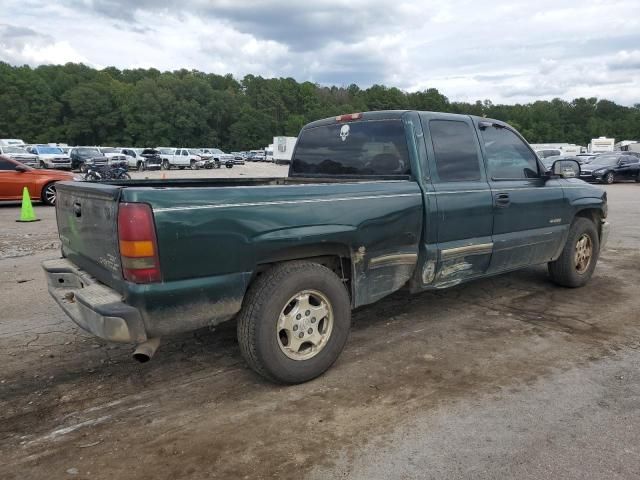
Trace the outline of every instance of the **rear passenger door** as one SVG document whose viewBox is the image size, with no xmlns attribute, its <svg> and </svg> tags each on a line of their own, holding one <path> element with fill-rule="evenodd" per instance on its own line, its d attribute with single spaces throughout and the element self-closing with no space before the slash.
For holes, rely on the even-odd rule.
<svg viewBox="0 0 640 480">
<path fill-rule="evenodd" d="M 571 221 L 570 209 L 564 200 L 564 194 L 560 180 L 546 179 L 535 154 L 522 138 L 514 131 L 504 124 L 480 120 L 477 123 L 490 186 L 493 197 L 493 209 L 494 213 L 493 234 L 494 250 L 488 273 L 495 273 L 528 265 L 547 262 L 554 256 L 562 242 L 563 236 Z"/>
<path fill-rule="evenodd" d="M 438 253 L 432 285 L 443 285 L 457 283 L 468 278 L 484 274 L 489 265 L 492 252 L 493 205 L 491 191 L 487 180 L 477 136 L 471 118 L 454 115 L 421 113 L 421 119 L 425 136 L 430 175 L 430 189 L 426 192 L 436 204 L 437 217 L 428 219 L 428 223 L 437 229 L 436 237 Z"/>
</svg>

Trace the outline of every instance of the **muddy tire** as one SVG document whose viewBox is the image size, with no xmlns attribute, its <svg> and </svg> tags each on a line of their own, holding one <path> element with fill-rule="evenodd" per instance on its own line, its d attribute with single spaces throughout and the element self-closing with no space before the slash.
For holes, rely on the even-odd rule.
<svg viewBox="0 0 640 480">
<path fill-rule="evenodd" d="M 347 340 L 351 319 L 351 313 L 349 295 L 340 278 L 328 268 L 312 262 L 297 261 L 278 265 L 265 272 L 254 281 L 245 297 L 238 319 L 237 334 L 241 352 L 247 363 L 254 371 L 273 382 L 291 384 L 306 382 L 324 373 L 338 358 Z"/>
<path fill-rule="evenodd" d="M 578 216 L 571 225 L 568 237 L 561 255 L 556 261 L 548 263 L 548 269 L 551 280 L 562 286 L 573 288 L 584 286 L 590 280 L 596 265 L 599 254 L 599 236 L 596 227 L 592 221 Z"/>
</svg>

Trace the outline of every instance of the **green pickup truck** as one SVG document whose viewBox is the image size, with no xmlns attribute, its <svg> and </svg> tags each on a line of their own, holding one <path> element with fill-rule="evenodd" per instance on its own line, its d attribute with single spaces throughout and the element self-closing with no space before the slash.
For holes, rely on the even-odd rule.
<svg viewBox="0 0 640 480">
<path fill-rule="evenodd" d="M 608 233 L 606 192 L 579 179 L 580 167 L 574 160 L 558 160 L 548 172 L 523 138 L 504 122 L 471 116 L 415 111 L 381 111 L 338 116 L 313 122 L 301 130 L 287 178 L 154 180 L 99 183 L 65 182 L 58 184 L 57 219 L 63 257 L 43 263 L 51 295 L 78 326 L 108 341 L 139 344 L 134 356 L 143 361 L 150 359 L 163 336 L 210 326 L 236 317 L 239 347 L 250 367 L 272 381 L 288 383 L 305 382 L 325 372 L 338 357 L 348 338 L 351 310 L 376 301 L 405 286 L 412 292 L 450 287 L 467 281 L 547 262 L 550 279 L 564 287 L 580 287 L 590 280 Z"/>
</svg>

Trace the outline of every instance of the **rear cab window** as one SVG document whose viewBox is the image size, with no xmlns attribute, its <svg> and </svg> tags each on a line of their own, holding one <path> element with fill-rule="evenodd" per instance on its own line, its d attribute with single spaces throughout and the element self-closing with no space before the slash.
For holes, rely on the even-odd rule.
<svg viewBox="0 0 640 480">
<path fill-rule="evenodd" d="M 301 132 L 294 154 L 290 175 L 295 176 L 394 176 L 405 177 L 411 174 L 410 163 L 404 124 L 401 118 L 396 119 L 362 120 L 309 127 Z"/>
</svg>

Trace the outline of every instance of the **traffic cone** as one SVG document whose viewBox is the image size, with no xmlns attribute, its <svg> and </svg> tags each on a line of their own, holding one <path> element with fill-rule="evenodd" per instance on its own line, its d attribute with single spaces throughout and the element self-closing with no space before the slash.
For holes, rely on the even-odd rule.
<svg viewBox="0 0 640 480">
<path fill-rule="evenodd" d="M 35 216 L 29 193 L 27 187 L 23 187 L 23 194 L 21 210 L 20 218 L 15 221 L 20 222 L 29 222 L 40 221 Z"/>
</svg>

